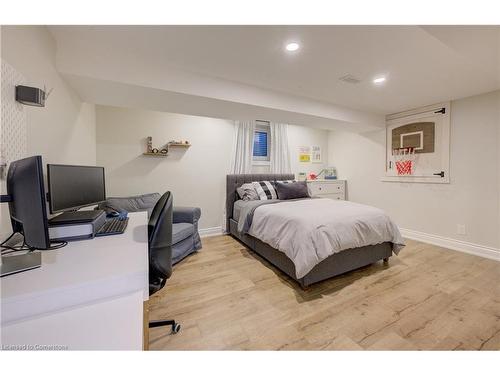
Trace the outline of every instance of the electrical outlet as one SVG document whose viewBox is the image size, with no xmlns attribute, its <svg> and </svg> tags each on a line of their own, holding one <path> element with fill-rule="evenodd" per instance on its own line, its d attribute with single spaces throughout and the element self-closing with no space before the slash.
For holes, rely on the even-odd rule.
<svg viewBox="0 0 500 375">
<path fill-rule="evenodd" d="M 466 235 L 466 228 L 465 224 L 457 224 L 457 234 L 462 235 Z"/>
</svg>

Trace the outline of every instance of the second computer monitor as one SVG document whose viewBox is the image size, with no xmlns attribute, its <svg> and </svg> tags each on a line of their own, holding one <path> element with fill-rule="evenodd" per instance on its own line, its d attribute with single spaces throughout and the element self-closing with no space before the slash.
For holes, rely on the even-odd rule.
<svg viewBox="0 0 500 375">
<path fill-rule="evenodd" d="M 79 208 L 91 205 L 96 204 L 106 199 L 105 186 L 104 168 L 92 166 L 76 166 L 66 165 L 48 164 L 47 167 L 50 213 L 56 213 L 66 211 L 76 210 Z"/>
<path fill-rule="evenodd" d="M 9 209 L 13 231 L 23 233 L 25 245 L 34 249 L 46 249 L 50 247 L 46 208 L 44 183 L 43 179 L 42 156 L 34 156 L 15 161 L 10 164 L 7 177 L 7 193 L 10 198 Z"/>
</svg>

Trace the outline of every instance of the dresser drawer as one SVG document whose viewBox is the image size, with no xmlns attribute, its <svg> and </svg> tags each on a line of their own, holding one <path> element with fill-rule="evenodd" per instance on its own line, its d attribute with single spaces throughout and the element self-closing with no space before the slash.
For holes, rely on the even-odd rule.
<svg viewBox="0 0 500 375">
<path fill-rule="evenodd" d="M 316 195 L 317 198 L 325 198 L 337 200 L 345 200 L 345 194 L 343 193 L 338 193 L 334 194 L 330 194 L 320 195 Z"/>
<path fill-rule="evenodd" d="M 344 187 L 344 181 L 326 182 L 319 182 L 316 181 L 308 183 L 310 195 L 313 196 L 331 194 L 340 194 L 338 193 L 345 194 Z"/>
</svg>

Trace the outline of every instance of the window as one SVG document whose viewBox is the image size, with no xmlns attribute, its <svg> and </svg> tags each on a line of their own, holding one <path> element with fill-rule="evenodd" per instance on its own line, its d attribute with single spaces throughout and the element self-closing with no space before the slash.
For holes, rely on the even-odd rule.
<svg viewBox="0 0 500 375">
<path fill-rule="evenodd" d="M 268 132 L 260 130 L 256 130 L 254 136 L 254 147 L 253 156 L 256 157 L 267 157 L 268 155 L 268 149 L 267 145 L 268 137 Z"/>
<path fill-rule="evenodd" d="M 254 135 L 253 160 L 254 164 L 269 164 L 270 158 L 269 154 L 270 148 L 270 132 L 269 123 L 264 121 L 256 121 L 256 125 Z"/>
</svg>

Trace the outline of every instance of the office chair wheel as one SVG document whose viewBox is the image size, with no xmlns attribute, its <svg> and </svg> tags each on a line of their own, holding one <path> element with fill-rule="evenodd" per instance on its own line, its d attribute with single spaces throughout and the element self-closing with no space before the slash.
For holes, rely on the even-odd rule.
<svg viewBox="0 0 500 375">
<path fill-rule="evenodd" d="M 181 325 L 179 323 L 175 323 L 172 327 L 172 332 L 173 334 L 177 334 L 181 329 Z"/>
</svg>

